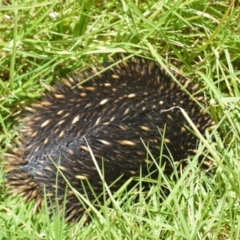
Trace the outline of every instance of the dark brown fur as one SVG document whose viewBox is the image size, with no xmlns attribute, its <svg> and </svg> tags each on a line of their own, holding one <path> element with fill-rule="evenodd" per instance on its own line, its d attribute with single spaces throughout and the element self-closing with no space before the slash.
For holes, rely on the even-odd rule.
<svg viewBox="0 0 240 240">
<path fill-rule="evenodd" d="M 132 176 L 139 176 L 139 169 L 141 164 L 143 176 L 147 174 L 149 164 L 146 163 L 146 150 L 142 142 L 147 144 L 153 156 L 157 159 L 160 154 L 160 147 L 163 139 L 169 149 L 163 148 L 163 154 L 168 156 L 170 151 L 174 160 L 181 160 L 192 154 L 196 148 L 197 138 L 187 129 L 188 123 L 179 109 L 174 107 L 181 107 L 186 111 L 199 130 L 203 135 L 206 128 L 211 125 L 211 119 L 185 91 L 167 74 L 161 69 L 157 63 L 134 58 L 126 62 L 121 63 L 97 76 L 82 85 L 76 86 L 83 80 L 92 75 L 94 71 L 77 75 L 65 80 L 63 84 L 56 85 L 39 103 L 33 105 L 33 113 L 25 118 L 19 146 L 7 158 L 5 168 L 7 175 L 7 184 L 11 191 L 23 195 L 27 199 L 36 199 L 37 206 L 43 199 L 43 190 L 45 185 L 47 194 L 54 202 L 56 186 L 57 171 L 56 164 L 62 172 L 58 174 L 58 191 L 59 202 L 63 200 L 66 187 L 66 182 L 61 173 L 79 193 L 85 195 L 82 185 L 88 180 L 96 194 L 100 194 L 102 190 L 102 182 L 97 171 L 88 147 L 89 145 L 101 170 L 104 161 L 104 170 L 105 180 L 109 185 L 122 175 L 124 176 L 111 189 L 115 190 L 128 179 Z M 80 218 L 84 208 L 69 187 L 67 193 L 66 216 L 68 220 L 76 220 Z M 178 80 L 199 102 L 203 103 L 202 95 L 196 94 L 197 90 L 196 86 L 184 78 L 177 76 Z M 162 163 L 166 165 L 165 172 L 170 175 L 172 169 L 168 157 L 163 157 Z M 93 195 L 87 184 L 84 185 L 90 199 L 94 199 Z"/>
</svg>

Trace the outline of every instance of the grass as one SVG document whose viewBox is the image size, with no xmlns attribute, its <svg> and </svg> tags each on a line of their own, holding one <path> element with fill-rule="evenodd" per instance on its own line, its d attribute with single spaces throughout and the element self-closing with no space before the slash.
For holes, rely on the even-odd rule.
<svg viewBox="0 0 240 240">
<path fill-rule="evenodd" d="M 90 224 L 83 226 L 83 219 L 73 225 L 64 224 L 57 214 L 51 220 L 45 208 L 37 214 L 33 214 L 34 203 L 25 203 L 21 197 L 13 197 L 5 190 L 3 171 L 0 171 L 0 239 L 221 239 L 240 239 L 240 177 L 239 173 L 240 167 L 240 120 L 240 91 L 239 87 L 240 63 L 240 18 L 239 3 L 235 1 L 201 1 L 193 0 L 161 1 L 154 0 L 148 1 L 110 1 L 99 0 L 65 1 L 49 0 L 35 1 L 23 0 L 21 1 L 1 1 L 0 18 L 0 159 L 17 137 L 18 123 L 23 109 L 43 94 L 46 84 L 52 84 L 66 74 L 73 71 L 81 71 L 103 62 L 109 57 L 119 54 L 144 56 L 155 59 L 165 69 L 172 67 L 176 70 L 200 83 L 212 116 L 216 122 L 216 128 L 207 134 L 207 142 L 200 144 L 198 154 L 207 149 L 208 159 L 216 165 L 216 173 L 211 176 L 206 175 L 197 164 L 198 153 L 177 181 L 166 177 L 159 168 L 159 178 L 147 192 L 124 191 L 124 186 L 112 196 L 113 206 L 109 208 L 108 201 L 101 206 L 100 212 L 96 212 Z M 164 199 L 161 185 L 170 188 L 170 194 Z M 150 180 L 141 178 L 135 183 L 141 186 L 141 182 Z M 211 137 L 216 143 L 210 142 Z"/>
</svg>

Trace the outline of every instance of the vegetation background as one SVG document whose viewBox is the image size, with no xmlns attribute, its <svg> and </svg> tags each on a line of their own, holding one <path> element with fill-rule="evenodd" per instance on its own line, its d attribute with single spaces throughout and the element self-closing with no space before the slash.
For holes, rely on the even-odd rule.
<svg viewBox="0 0 240 240">
<path fill-rule="evenodd" d="M 0 2 L 0 151 L 1 167 L 4 160 L 3 154 L 14 144 L 19 126 L 19 120 L 25 107 L 40 97 L 46 91 L 45 84 L 53 84 L 66 74 L 75 71 L 83 71 L 94 65 L 98 65 L 108 58 L 120 53 L 126 56 L 135 55 L 155 59 L 164 68 L 173 67 L 182 74 L 200 83 L 207 100 L 211 115 L 216 122 L 216 128 L 207 134 L 207 142 L 200 144 L 198 152 L 177 182 L 159 172 L 159 179 L 147 193 L 135 193 L 131 191 L 122 197 L 121 191 L 114 194 L 114 205 L 110 208 L 107 201 L 98 212 L 97 210 L 90 224 L 84 227 L 82 220 L 72 225 L 65 224 L 56 212 L 51 220 L 46 208 L 37 214 L 33 213 L 34 202 L 27 203 L 20 197 L 9 195 L 5 188 L 3 170 L 0 171 L 0 239 L 73 239 L 219 239 L 240 239 L 240 111 L 240 23 L 240 10 L 239 1 L 218 0 L 214 1 L 198 0 L 107 0 L 63 0 L 7 0 Z M 209 162 L 215 165 L 215 173 L 209 177 L 197 164 L 197 156 L 204 150 Z M 160 185 L 166 185 L 170 190 L 170 194 L 160 202 L 162 194 Z"/>
</svg>

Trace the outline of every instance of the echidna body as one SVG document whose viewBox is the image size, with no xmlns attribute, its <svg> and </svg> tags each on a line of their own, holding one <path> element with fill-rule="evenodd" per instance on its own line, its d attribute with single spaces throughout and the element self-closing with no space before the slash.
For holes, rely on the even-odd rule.
<svg viewBox="0 0 240 240">
<path fill-rule="evenodd" d="M 94 199 L 93 194 L 89 187 L 88 181 L 96 194 L 100 194 L 103 188 L 102 182 L 91 155 L 91 150 L 100 168 L 104 167 L 104 176 L 106 183 L 110 185 L 118 178 L 122 176 L 118 182 L 112 186 L 112 190 L 116 190 L 124 182 L 132 176 L 139 176 L 140 168 L 143 175 L 149 174 L 149 165 L 145 162 L 151 162 L 151 157 L 147 157 L 147 152 L 144 143 L 148 146 L 151 153 L 157 160 L 160 155 L 160 147 L 163 140 L 167 147 L 163 149 L 163 156 L 162 163 L 166 165 L 165 172 L 169 174 L 172 169 L 171 164 L 166 156 L 172 155 L 173 159 L 178 160 L 184 159 L 196 149 L 197 139 L 188 129 L 189 125 L 179 108 L 184 109 L 202 134 L 211 123 L 211 119 L 187 93 L 167 74 L 155 62 L 134 58 L 126 62 L 122 62 L 100 74 L 96 74 L 92 79 L 81 85 L 79 83 L 95 73 L 95 71 L 79 74 L 64 80 L 64 84 L 58 84 L 38 103 L 33 105 L 34 110 L 32 114 L 24 118 L 24 126 L 21 132 L 20 144 L 7 158 L 5 168 L 7 175 L 7 184 L 11 191 L 23 195 L 27 199 L 35 198 L 38 206 L 43 200 L 45 188 L 47 195 L 54 203 L 57 189 L 57 194 L 60 204 L 64 198 L 65 190 L 67 191 L 66 214 L 67 220 L 75 220 L 79 218 L 84 210 L 82 205 L 73 192 L 67 185 L 66 180 L 82 195 L 88 194 L 88 198 Z M 196 94 L 197 89 L 194 84 L 181 77 L 177 80 L 202 104 L 203 100 L 202 95 Z"/>
</svg>

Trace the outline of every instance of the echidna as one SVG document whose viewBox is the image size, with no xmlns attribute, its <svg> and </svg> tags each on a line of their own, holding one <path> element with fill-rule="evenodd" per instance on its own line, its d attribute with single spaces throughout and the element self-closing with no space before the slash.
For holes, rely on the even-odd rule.
<svg viewBox="0 0 240 240">
<path fill-rule="evenodd" d="M 167 156 L 171 155 L 174 160 L 181 160 L 192 154 L 196 148 L 197 138 L 188 128 L 189 124 L 178 107 L 184 109 L 202 134 L 212 121 L 208 114 L 194 101 L 187 92 L 188 90 L 201 103 L 203 103 L 203 96 L 197 92 L 197 87 L 190 81 L 177 75 L 178 81 L 184 88 L 180 87 L 156 62 L 137 58 L 133 58 L 125 62 L 123 61 L 100 74 L 92 70 L 82 74 L 77 74 L 64 80 L 62 84 L 58 84 L 37 103 L 33 105 L 32 115 L 28 115 L 23 119 L 24 125 L 20 134 L 20 142 L 13 152 L 7 155 L 5 170 L 7 174 L 7 185 L 12 192 L 23 195 L 27 199 L 36 199 L 36 204 L 40 205 L 44 198 L 44 190 L 54 203 L 57 189 L 58 200 L 62 203 L 66 190 L 66 220 L 78 220 L 85 209 L 66 182 L 66 179 L 82 196 L 88 194 L 88 199 L 94 199 L 94 195 L 90 189 L 89 183 L 96 194 L 100 194 L 103 188 L 101 179 L 97 170 L 90 152 L 94 155 L 100 169 L 104 169 L 104 176 L 106 183 L 110 186 L 118 177 L 123 176 L 110 188 L 114 191 L 129 178 L 140 174 L 140 164 L 142 175 L 149 174 L 150 156 L 146 162 L 147 156 L 144 142 L 155 159 L 160 157 L 160 147 L 163 140 L 166 146 L 163 150 L 163 156 L 162 163 L 166 165 L 165 170 L 166 174 L 170 174 L 172 170 L 171 164 Z M 81 85 L 82 81 L 90 76 L 94 77 Z"/>
</svg>

